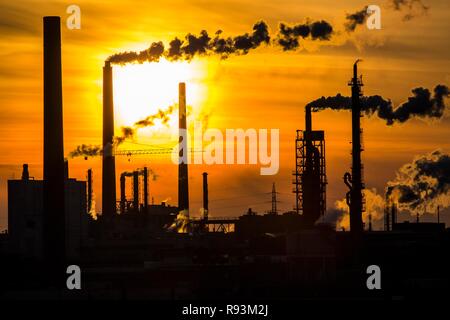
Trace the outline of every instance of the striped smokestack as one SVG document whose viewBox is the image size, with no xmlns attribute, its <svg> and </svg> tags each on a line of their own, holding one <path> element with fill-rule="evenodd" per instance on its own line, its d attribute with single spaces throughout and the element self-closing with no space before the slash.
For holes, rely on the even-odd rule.
<svg viewBox="0 0 450 320">
<path fill-rule="evenodd" d="M 103 146 L 102 179 L 102 210 L 104 216 L 113 216 L 116 212 L 116 195 L 115 172 L 115 158 L 113 154 L 114 124 L 113 88 L 112 72 L 112 68 L 109 61 L 105 61 L 105 64 L 103 68 Z"/>
<path fill-rule="evenodd" d="M 60 17 L 49 16 L 43 18 L 44 38 L 44 146 L 43 221 L 44 258 L 47 265 L 47 269 L 53 279 L 57 279 L 57 284 L 62 285 L 59 276 L 64 276 L 65 248 L 65 224 L 64 173 L 63 127 L 62 92 L 61 57 L 61 44 Z"/>
<path fill-rule="evenodd" d="M 179 155 L 180 159 L 178 175 L 178 203 L 179 211 L 186 210 L 189 215 L 189 200 L 188 177 L 188 164 L 187 166 L 188 153 L 187 148 L 188 148 L 186 124 L 186 88 L 185 83 L 179 83 Z"/>
</svg>

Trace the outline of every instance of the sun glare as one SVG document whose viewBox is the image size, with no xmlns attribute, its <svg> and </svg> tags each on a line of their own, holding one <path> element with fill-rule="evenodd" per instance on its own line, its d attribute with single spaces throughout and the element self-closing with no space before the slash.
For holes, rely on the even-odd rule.
<svg viewBox="0 0 450 320">
<path fill-rule="evenodd" d="M 116 133 L 120 130 L 120 126 L 132 126 L 135 122 L 143 119 L 150 115 L 155 114 L 159 109 L 163 110 L 174 104 L 178 104 L 178 82 L 185 82 L 187 89 L 187 104 L 191 109 L 193 114 L 201 114 L 206 90 L 205 86 L 201 81 L 205 74 L 206 69 L 201 61 L 185 62 L 171 62 L 164 59 L 157 63 L 133 64 L 122 66 L 114 66 L 114 98 Z M 145 138 L 158 133 L 163 134 L 171 134 L 170 128 L 174 129 L 178 126 L 176 112 L 170 116 L 167 126 L 156 119 L 155 125 L 150 128 L 143 128 L 138 131 L 138 137 L 145 140 Z"/>
</svg>

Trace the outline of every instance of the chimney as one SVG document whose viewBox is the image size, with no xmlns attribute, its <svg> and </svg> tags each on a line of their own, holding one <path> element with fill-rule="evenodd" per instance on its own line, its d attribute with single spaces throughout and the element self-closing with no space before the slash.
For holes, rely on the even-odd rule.
<svg viewBox="0 0 450 320">
<path fill-rule="evenodd" d="M 312 131 L 312 119 L 311 110 L 311 106 L 306 106 L 305 109 L 305 131 L 310 132 Z"/>
<path fill-rule="evenodd" d="M 143 185 L 144 193 L 144 212 L 147 213 L 148 207 L 148 195 L 149 197 L 148 190 L 148 168 L 146 167 L 144 167 L 143 172 L 143 181 L 144 187 Z"/>
<path fill-rule="evenodd" d="M 69 179 L 69 167 L 68 160 L 66 159 L 64 159 L 64 179 L 67 180 Z"/>
<path fill-rule="evenodd" d="M 188 148 L 186 124 L 186 88 L 185 83 L 179 83 L 179 156 L 180 164 L 179 162 L 178 181 L 178 205 L 179 211 L 186 210 L 187 212 L 187 216 L 189 216 L 189 201 L 188 178 L 188 167 L 187 163 L 188 155 Z"/>
<path fill-rule="evenodd" d="M 360 98 L 362 94 L 361 88 L 363 84 L 358 77 L 357 69 L 357 65 L 360 60 L 358 60 L 354 63 L 353 70 L 353 77 L 349 84 L 351 86 L 352 96 L 352 160 L 351 176 L 346 181 L 352 185 L 349 192 L 350 226 L 350 231 L 355 235 L 360 234 L 363 230 L 362 216 L 363 208 L 363 196 L 362 192 L 364 187 L 362 180 L 362 167 L 361 154 L 362 150 L 361 141 L 362 132 L 360 123 L 361 111 Z"/>
<path fill-rule="evenodd" d="M 395 203 L 393 203 L 391 209 L 391 213 L 392 217 L 391 221 L 392 225 L 392 228 L 393 230 L 393 226 L 397 223 L 397 207 Z"/>
<path fill-rule="evenodd" d="M 133 207 L 136 211 L 137 213 L 139 210 L 139 173 L 138 171 L 134 171 L 133 174 Z"/>
<path fill-rule="evenodd" d="M 64 267 L 66 250 L 65 243 L 65 223 L 64 164 L 63 131 L 62 86 L 61 61 L 61 48 L 60 17 L 54 16 L 43 17 L 44 51 L 44 163 L 43 175 L 44 179 L 43 186 L 43 249 L 45 261 L 48 265 L 47 272 L 52 273 L 57 285 L 64 285 L 61 281 L 65 271 Z"/>
<path fill-rule="evenodd" d="M 92 170 L 93 169 L 88 169 L 87 174 L 87 208 L 89 215 L 92 211 L 92 208 L 93 192 Z"/>
<path fill-rule="evenodd" d="M 22 179 L 23 180 L 24 180 L 28 181 L 29 179 L 29 175 L 28 164 L 23 164 Z"/>
<path fill-rule="evenodd" d="M 102 168 L 102 210 L 104 216 L 113 216 L 116 212 L 116 194 L 115 171 L 115 158 L 113 152 L 114 124 L 113 90 L 112 68 L 109 61 L 105 61 L 105 64 L 103 68 L 103 145 Z"/>
<path fill-rule="evenodd" d="M 120 177 L 120 214 L 124 214 L 125 213 L 126 197 L 126 176 L 123 172 Z"/>
<path fill-rule="evenodd" d="M 204 220 L 208 220 L 209 205 L 208 192 L 208 183 L 207 176 L 208 176 L 207 172 L 203 172 L 202 174 L 203 178 L 203 206 Z"/>
</svg>

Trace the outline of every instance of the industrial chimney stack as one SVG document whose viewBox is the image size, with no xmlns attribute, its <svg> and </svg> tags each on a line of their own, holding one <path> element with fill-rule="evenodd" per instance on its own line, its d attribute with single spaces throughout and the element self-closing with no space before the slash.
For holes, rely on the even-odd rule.
<svg viewBox="0 0 450 320">
<path fill-rule="evenodd" d="M 120 176 L 120 214 L 124 214 L 125 213 L 126 201 L 126 177 L 124 173 L 123 172 Z"/>
<path fill-rule="evenodd" d="M 208 177 L 207 179 L 208 174 L 207 172 L 203 172 L 202 174 L 203 178 L 203 208 L 204 220 L 207 221 L 208 219 L 209 206 L 208 187 Z"/>
<path fill-rule="evenodd" d="M 110 217 L 116 213 L 116 193 L 115 170 L 115 158 L 113 153 L 114 125 L 113 87 L 112 68 L 109 61 L 105 61 L 105 64 L 103 68 L 103 144 L 102 167 L 102 210 L 104 217 Z"/>
<path fill-rule="evenodd" d="M 349 84 L 351 86 L 352 94 L 352 167 L 351 174 L 347 172 L 344 176 L 344 182 L 350 189 L 347 195 L 347 201 L 350 211 L 350 230 L 353 234 L 358 235 L 363 231 L 362 214 L 364 210 L 363 203 L 363 191 L 364 185 L 362 179 L 362 167 L 361 154 L 362 150 L 361 139 L 362 132 L 360 123 L 361 113 L 361 109 L 360 98 L 362 94 L 361 88 L 363 85 L 361 80 L 358 76 L 357 69 L 357 65 L 360 60 L 358 60 L 354 63 L 353 70 L 353 77 Z"/>
<path fill-rule="evenodd" d="M 136 213 L 139 211 L 139 171 L 133 171 L 133 207 Z"/>
<path fill-rule="evenodd" d="M 87 172 L 87 208 L 89 215 L 92 211 L 93 197 L 93 183 L 92 170 L 90 167 Z"/>
<path fill-rule="evenodd" d="M 188 151 L 186 116 L 186 88 L 185 83 L 179 83 L 179 155 L 178 188 L 178 203 L 179 211 L 186 210 L 189 216 L 189 200 L 188 177 L 188 166 L 187 162 L 188 156 Z"/>
<path fill-rule="evenodd" d="M 148 187 L 148 168 L 146 167 L 144 167 L 143 172 L 143 192 L 144 200 L 143 198 L 144 204 L 144 212 L 147 213 L 148 209 L 148 198 L 149 194 Z"/>
<path fill-rule="evenodd" d="M 65 227 L 64 170 L 63 127 L 62 88 L 61 59 L 61 44 L 60 17 L 54 16 L 43 17 L 44 51 L 44 146 L 43 221 L 43 245 L 45 262 L 49 265 L 48 271 L 56 274 L 58 284 L 60 284 L 59 274 L 64 275 L 63 270 L 66 255 L 65 240 Z"/>
</svg>

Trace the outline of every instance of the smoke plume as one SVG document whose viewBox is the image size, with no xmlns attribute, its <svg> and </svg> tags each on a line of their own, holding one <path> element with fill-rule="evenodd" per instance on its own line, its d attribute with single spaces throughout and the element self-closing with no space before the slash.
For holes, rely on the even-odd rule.
<svg viewBox="0 0 450 320">
<path fill-rule="evenodd" d="M 429 7 L 423 4 L 422 0 L 389 0 L 388 8 L 396 11 L 404 13 L 403 20 L 406 21 L 413 19 L 414 17 L 423 15 L 428 12 Z M 344 25 L 347 32 L 353 32 L 359 25 L 363 25 L 366 21 L 369 15 L 367 12 L 367 6 L 362 9 L 358 11 L 346 15 L 346 21 Z"/>
<path fill-rule="evenodd" d="M 347 32 L 351 32 L 355 31 L 356 27 L 365 23 L 367 19 L 368 15 L 367 10 L 367 6 L 361 10 L 351 14 L 347 14 L 346 16 L 346 20 L 347 20 L 344 26 Z"/>
<path fill-rule="evenodd" d="M 438 206 L 445 208 L 450 206 L 450 155 L 438 150 L 428 154 L 417 157 L 410 163 L 404 165 L 398 171 L 396 177 L 393 181 L 388 182 L 386 192 L 388 198 L 393 202 L 398 204 L 398 208 L 402 210 L 406 210 L 412 213 L 436 212 Z"/>
<path fill-rule="evenodd" d="M 98 156 L 102 155 L 102 149 L 100 146 L 96 145 L 89 145 L 83 144 L 81 145 L 76 147 L 76 149 L 70 152 L 69 155 L 70 158 L 81 157 L 79 156 L 89 157 Z"/>
<path fill-rule="evenodd" d="M 122 133 L 120 136 L 115 136 L 114 138 L 114 142 L 115 146 L 117 146 L 121 144 L 126 140 L 128 139 L 132 139 L 134 136 L 135 132 L 134 128 L 126 126 L 120 128 Z"/>
<path fill-rule="evenodd" d="M 396 122 L 403 123 L 413 117 L 426 118 L 434 118 L 439 119 L 443 117 L 446 107 L 445 100 L 449 95 L 448 87 L 444 85 L 437 85 L 434 89 L 433 95 L 428 89 L 419 87 L 412 90 L 412 95 L 407 101 L 395 108 L 392 105 L 391 100 L 386 100 L 379 95 L 361 97 L 362 111 L 369 116 L 375 114 L 380 118 L 386 120 L 388 126 Z M 326 109 L 337 110 L 351 110 L 351 97 L 344 96 L 337 94 L 336 96 L 328 97 L 322 97 L 307 104 L 316 112 Z"/>
<path fill-rule="evenodd" d="M 369 218 L 370 214 L 373 224 L 383 219 L 384 213 L 385 204 L 384 197 L 378 193 L 376 189 L 372 188 L 373 189 L 364 189 L 363 192 L 364 197 L 366 210 L 362 217 L 363 222 L 368 226 Z M 335 208 L 328 210 L 323 220 L 328 223 L 335 224 L 337 229 L 344 229 L 348 230 L 350 226 L 349 212 L 349 208 L 346 202 L 346 198 L 336 201 Z"/>
<path fill-rule="evenodd" d="M 121 127 L 121 135 L 114 137 L 114 147 L 117 147 L 127 140 L 135 138 L 136 130 L 141 128 L 150 127 L 154 125 L 156 120 L 160 120 L 161 124 L 167 125 L 171 115 L 176 109 L 176 105 L 172 105 L 164 109 L 159 109 L 155 114 L 147 116 L 147 117 L 136 122 L 131 126 L 125 126 Z M 70 152 L 69 155 L 70 158 L 78 157 L 82 156 L 86 158 L 88 157 L 101 156 L 103 151 L 101 145 L 89 145 L 83 144 L 76 147 L 76 149 Z"/>
<path fill-rule="evenodd" d="M 279 31 L 277 40 L 277 44 L 281 46 L 284 51 L 293 50 L 297 49 L 300 45 L 299 40 L 301 38 L 305 39 L 305 38 L 309 37 L 313 40 L 330 40 L 333 30 L 332 26 L 327 22 L 322 20 L 311 23 L 300 24 L 290 27 L 284 24 L 285 23 L 280 23 L 279 27 Z"/>
<path fill-rule="evenodd" d="M 385 197 L 377 193 L 376 189 L 364 189 L 364 194 L 366 205 L 366 211 L 363 216 L 363 221 L 367 223 L 369 214 L 372 216 L 372 222 L 375 223 L 383 219 L 386 200 L 390 203 L 395 203 L 400 210 L 406 211 L 414 216 L 418 214 L 437 212 L 437 207 L 445 208 L 450 207 L 450 155 L 438 150 L 431 153 L 416 157 L 413 161 L 402 166 L 396 173 L 396 178 L 388 182 L 385 191 Z M 324 218 L 325 222 L 335 224 L 337 229 L 349 229 L 349 209 L 345 199 L 336 201 L 335 208 L 328 210 Z"/>
<path fill-rule="evenodd" d="M 405 13 L 403 17 L 403 20 L 407 21 L 417 16 L 426 15 L 429 9 L 429 6 L 427 6 L 420 0 L 390 0 L 390 7 L 391 7 L 396 11 L 406 12 Z"/>
<path fill-rule="evenodd" d="M 149 168 L 147 168 L 147 172 L 148 176 L 152 178 L 152 181 L 156 181 L 157 180 L 159 176 L 153 169 Z M 134 171 L 126 171 L 121 173 L 121 176 L 129 177 L 133 177 L 134 175 Z M 137 171 L 139 176 L 143 176 L 144 174 L 144 169 L 141 169 Z"/>
<path fill-rule="evenodd" d="M 163 57 L 170 61 L 191 61 L 195 56 L 217 55 L 224 59 L 228 58 L 231 55 L 243 55 L 248 54 L 250 50 L 256 49 L 262 45 L 271 45 L 280 46 L 284 50 L 295 50 L 299 45 L 299 38 L 315 40 L 330 40 L 333 32 L 333 27 L 327 22 L 323 20 L 310 23 L 310 22 L 289 27 L 282 22 L 274 40 L 272 41 L 267 24 L 263 21 L 256 22 L 253 27 L 252 32 L 232 37 L 224 37 L 222 30 L 217 30 L 212 38 L 207 31 L 203 30 L 197 35 L 189 33 L 183 39 L 175 38 L 169 42 L 167 49 L 162 42 L 153 42 L 148 49 L 138 52 L 125 52 L 112 55 L 107 60 L 115 64 L 119 64 L 153 62 L 157 62 Z"/>
<path fill-rule="evenodd" d="M 171 231 L 179 233 L 188 233 L 189 231 L 189 225 L 190 223 L 189 214 L 187 210 L 182 210 L 177 214 L 176 218 L 173 223 L 169 226 L 167 228 L 168 231 Z"/>
</svg>

